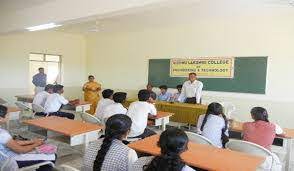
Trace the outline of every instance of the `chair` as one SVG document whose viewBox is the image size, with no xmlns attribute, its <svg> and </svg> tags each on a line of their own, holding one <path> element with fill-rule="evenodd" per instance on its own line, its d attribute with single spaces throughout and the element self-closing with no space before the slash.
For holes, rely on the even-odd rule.
<svg viewBox="0 0 294 171">
<path fill-rule="evenodd" d="M 61 171 L 79 171 L 79 170 L 70 166 L 66 165 L 60 165 L 60 167 Z"/>
<path fill-rule="evenodd" d="M 7 101 L 1 98 L 0 99 L 0 105 L 4 105 L 8 103 Z"/>
<path fill-rule="evenodd" d="M 229 102 L 221 102 L 221 106 L 222 105 L 224 109 L 224 114 L 229 118 L 227 119 L 231 119 L 232 115 L 232 114 L 236 109 L 235 105 L 233 103 Z"/>
<path fill-rule="evenodd" d="M 90 123 L 102 125 L 103 124 L 102 121 L 101 121 L 97 118 L 96 117 L 91 115 L 87 113 L 84 113 L 84 112 L 80 114 L 83 121 L 85 122 L 89 122 Z"/>
<path fill-rule="evenodd" d="M 44 108 L 41 106 L 36 104 L 32 104 L 32 109 L 33 107 L 34 114 L 39 113 L 46 113 Z"/>
<path fill-rule="evenodd" d="M 47 161 L 40 163 L 25 167 L 19 168 L 18 167 L 17 163 L 13 158 L 9 157 L 0 151 L 0 155 L 1 161 L 4 161 L 0 164 L 1 166 L 1 171 L 30 171 L 35 170 L 42 166 L 47 165 L 52 165 L 50 166 L 55 167 L 54 163 Z"/>
<path fill-rule="evenodd" d="M 225 145 L 226 147 L 227 148 L 236 151 L 247 153 L 253 155 L 264 157 L 265 157 L 266 160 L 260 165 L 258 169 L 266 171 L 280 171 L 282 170 L 282 166 L 278 157 L 273 153 L 261 146 L 254 143 L 249 142 L 240 140 L 231 140 Z"/>
<path fill-rule="evenodd" d="M 213 144 L 210 140 L 203 136 L 195 133 L 193 132 L 186 131 L 186 133 L 189 138 L 189 140 L 195 143 L 200 144 L 213 145 Z"/>
<path fill-rule="evenodd" d="M 22 117 L 33 118 L 34 114 L 31 108 L 25 104 L 17 101 L 16 103 L 15 101 L 15 105 L 20 109 L 21 109 L 21 113 Z"/>
</svg>

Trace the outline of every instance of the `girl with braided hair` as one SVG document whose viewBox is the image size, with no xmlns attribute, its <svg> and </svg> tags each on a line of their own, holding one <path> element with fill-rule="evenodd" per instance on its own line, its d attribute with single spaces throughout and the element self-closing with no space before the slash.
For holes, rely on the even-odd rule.
<svg viewBox="0 0 294 171">
<path fill-rule="evenodd" d="M 137 160 L 137 156 L 136 152 L 125 145 L 122 141 L 129 133 L 132 122 L 128 116 L 124 114 L 117 114 L 108 118 L 106 122 L 105 137 L 91 143 L 86 151 L 84 158 L 84 165 L 82 170 L 85 171 L 125 171 L 129 170 L 133 163 Z"/>
<path fill-rule="evenodd" d="M 191 168 L 185 164 L 182 160 L 180 156 L 180 154 L 187 150 L 188 138 L 185 132 L 177 128 L 172 128 L 165 130 L 161 135 L 158 144 L 158 145 L 161 149 L 161 154 L 160 156 L 152 157 L 142 157 L 140 158 L 133 164 L 132 171 L 193 171 L 195 170 Z"/>
</svg>

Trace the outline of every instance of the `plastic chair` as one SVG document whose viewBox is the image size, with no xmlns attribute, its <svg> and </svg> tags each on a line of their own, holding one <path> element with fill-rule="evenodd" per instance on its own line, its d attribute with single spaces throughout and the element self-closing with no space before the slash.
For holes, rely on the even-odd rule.
<svg viewBox="0 0 294 171">
<path fill-rule="evenodd" d="M 1 166 L 1 171 L 30 171 L 35 170 L 42 166 L 47 165 L 52 165 L 50 166 L 55 167 L 54 163 L 53 163 L 49 161 L 47 161 L 40 163 L 25 167 L 19 168 L 18 167 L 17 163 L 13 158 L 9 157 L 0 151 L 0 157 L 3 162 L 4 159 L 4 162 L 0 164 Z"/>
<path fill-rule="evenodd" d="M 89 122 L 90 123 L 102 125 L 102 123 L 99 119 L 94 116 L 91 115 L 87 113 L 82 113 L 80 114 L 83 121 L 85 122 Z"/>
<path fill-rule="evenodd" d="M 79 171 L 79 170 L 70 166 L 66 165 L 60 165 L 59 168 L 60 166 L 61 171 Z"/>
<path fill-rule="evenodd" d="M 193 132 L 186 131 L 186 133 L 190 141 L 195 143 L 200 144 L 213 145 L 213 144 L 210 140 L 203 136 L 195 133 Z"/>
<path fill-rule="evenodd" d="M 227 119 L 231 119 L 232 115 L 232 114 L 236 109 L 235 105 L 233 103 L 229 102 L 221 102 L 221 106 L 222 105 L 224 109 L 224 114 L 229 118 Z"/>
<path fill-rule="evenodd" d="M 265 148 L 257 144 L 246 141 L 238 140 L 231 140 L 225 145 L 226 147 L 227 148 L 236 151 L 247 153 L 253 155 L 264 157 L 265 157 L 265 159 L 264 163 L 261 164 L 258 169 L 260 170 L 269 171 L 280 171 L 282 170 L 282 166 L 279 159 L 276 155 Z"/>
</svg>

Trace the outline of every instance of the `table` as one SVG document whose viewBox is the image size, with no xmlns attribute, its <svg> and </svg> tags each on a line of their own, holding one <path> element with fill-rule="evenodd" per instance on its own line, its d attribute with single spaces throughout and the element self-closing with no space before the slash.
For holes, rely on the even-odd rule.
<svg viewBox="0 0 294 171">
<path fill-rule="evenodd" d="M 156 101 L 155 105 L 158 111 L 162 111 L 174 113 L 174 114 L 170 119 L 171 121 L 195 125 L 197 122 L 199 116 L 206 113 L 207 107 L 207 105 L 191 104 L 174 102 L 174 103 L 169 102 L 157 101 Z M 125 107 L 128 107 L 132 102 L 136 101 L 136 99 L 128 99 L 124 104 Z"/>
<path fill-rule="evenodd" d="M 24 123 L 29 125 L 30 126 L 36 127 L 47 130 L 47 137 L 49 138 L 53 138 L 57 135 L 61 136 L 59 135 L 65 136 L 69 138 L 69 142 L 68 143 L 72 146 L 83 144 L 85 145 L 85 150 L 88 144 L 88 143 L 92 141 L 97 140 L 99 137 L 98 133 L 102 130 L 103 126 L 95 124 L 87 123 L 80 121 L 54 116 L 49 116 L 51 117 L 45 117 L 34 119 L 24 121 Z"/>
<path fill-rule="evenodd" d="M 63 106 L 63 108 L 61 109 L 68 110 L 68 109 L 71 110 L 74 108 L 75 112 L 87 112 L 85 111 L 90 110 L 91 103 L 81 100 L 80 99 L 79 103 L 72 105 L 67 105 Z M 34 98 L 34 95 L 19 95 L 15 96 L 17 100 L 17 101 L 25 103 L 32 103 Z"/>
<path fill-rule="evenodd" d="M 188 146 L 188 150 L 181 155 L 182 158 L 186 164 L 195 167 L 212 171 L 251 171 L 256 170 L 258 166 L 264 162 L 264 158 L 243 153 L 229 150 L 230 149 L 222 149 L 211 146 L 189 142 Z M 153 155 L 160 155 L 160 148 L 156 145 L 159 139 L 159 135 L 153 135 L 155 136 L 148 137 L 144 139 L 131 143 L 128 146 L 133 149 L 140 152 L 147 153 Z"/>
<path fill-rule="evenodd" d="M 277 138 L 282 138 L 284 140 L 283 147 L 286 148 L 287 153 L 286 162 L 286 170 L 291 171 L 291 164 L 292 158 L 291 154 L 293 151 L 293 145 L 294 133 L 294 129 L 284 128 L 283 127 L 284 135 L 277 135 Z M 229 129 L 232 131 L 238 132 L 242 133 L 243 131 L 243 122 L 236 121 L 232 121 L 234 122 L 231 122 L 231 125 Z"/>
<path fill-rule="evenodd" d="M 151 125 L 154 126 L 161 126 L 162 130 L 164 131 L 166 128 L 166 124 L 170 123 L 169 122 L 169 118 L 173 115 L 175 114 L 168 112 L 158 111 L 156 116 L 151 116 L 147 119 L 153 123 L 150 123 L 149 121 L 149 125 L 153 124 Z"/>
</svg>

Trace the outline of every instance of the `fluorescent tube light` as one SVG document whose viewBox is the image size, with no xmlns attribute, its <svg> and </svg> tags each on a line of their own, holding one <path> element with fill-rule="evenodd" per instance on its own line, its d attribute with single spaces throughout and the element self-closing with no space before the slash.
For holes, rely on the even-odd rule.
<svg viewBox="0 0 294 171">
<path fill-rule="evenodd" d="M 31 31 L 35 31 L 48 29 L 55 28 L 63 25 L 58 25 L 54 23 L 47 23 L 49 24 L 45 24 L 36 26 L 34 26 L 26 28 L 27 30 Z"/>
</svg>

